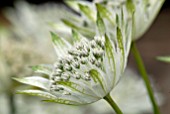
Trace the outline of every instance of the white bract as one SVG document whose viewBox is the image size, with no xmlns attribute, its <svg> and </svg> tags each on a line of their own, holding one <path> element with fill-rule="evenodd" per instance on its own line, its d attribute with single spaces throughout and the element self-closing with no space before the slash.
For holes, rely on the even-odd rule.
<svg viewBox="0 0 170 114">
<path fill-rule="evenodd" d="M 125 114 L 139 114 L 148 113 L 152 111 L 152 104 L 151 106 L 150 101 L 148 98 L 147 92 L 144 85 L 142 80 L 133 70 L 129 69 L 127 69 L 124 74 L 119 84 L 114 89 L 110 94 L 114 99 L 116 102 L 120 107 Z M 106 114 L 113 113 L 113 111 L 112 110 L 104 100 L 99 100 L 101 101 L 88 105 L 83 105 L 78 107 L 49 103 L 40 102 L 33 97 L 24 96 L 18 95 L 15 96 L 17 114 L 57 114 L 68 114 L 66 113 L 73 114 L 87 114 L 87 110 L 89 114 Z M 3 106 L 0 107 L 0 112 L 3 114 L 8 114 L 7 104 L 7 98 L 5 98 L 5 96 L 0 95 L 0 100 L 2 104 L 3 102 Z M 156 97 L 159 102 L 159 106 L 163 103 L 162 100 L 162 96 L 159 92 L 155 92 Z M 155 87 L 154 84 L 153 87 Z"/>
<path fill-rule="evenodd" d="M 129 2 L 121 8 L 120 7 L 119 11 L 111 13 L 108 8 L 100 4 L 96 4 L 97 10 L 97 19 L 96 23 L 97 25 L 96 34 L 93 40 L 89 40 L 80 34 L 72 28 L 72 36 L 74 39 L 74 43 L 72 44 L 52 32 L 51 33 L 53 44 L 56 51 L 57 56 L 58 60 L 54 64 L 50 65 L 40 65 L 33 67 L 34 71 L 45 74 L 49 77 L 48 78 L 37 76 L 28 77 L 24 78 L 14 78 L 18 81 L 30 85 L 35 86 L 39 88 L 39 90 L 24 90 L 18 91 L 18 93 L 27 94 L 43 97 L 45 98 L 45 101 L 49 101 L 63 104 L 74 105 L 79 105 L 91 103 L 99 100 L 106 96 L 115 87 L 123 73 L 127 63 L 127 57 L 128 57 L 131 40 L 132 32 L 132 12 L 134 11 L 127 9 L 133 5 Z M 105 23 L 110 23 L 113 29 L 109 30 Z M 108 18 L 108 13 L 112 14 L 113 18 Z M 102 14 L 104 17 L 107 13 L 106 18 L 102 19 Z"/>
<path fill-rule="evenodd" d="M 118 10 L 122 7 L 128 2 L 133 2 L 133 6 L 133 7 L 130 8 L 132 11 L 134 6 L 134 8 L 135 10 L 133 20 L 134 18 L 134 34 L 133 39 L 135 40 L 139 38 L 146 32 L 153 22 L 160 10 L 165 0 L 95 0 L 92 2 L 97 3 L 103 3 L 105 6 L 110 7 L 110 11 L 113 12 L 114 12 Z M 73 9 L 80 13 L 81 15 L 82 16 L 78 17 L 86 23 L 85 26 L 83 24 L 82 27 L 83 29 L 83 26 L 89 29 L 89 30 L 93 28 L 95 23 L 94 23 L 96 19 L 94 16 L 96 12 L 95 11 L 94 4 L 90 3 L 91 2 L 83 1 L 84 2 L 77 0 L 79 1 L 66 1 L 66 3 L 70 5 Z M 100 8 L 100 12 L 103 12 L 102 18 L 110 18 L 110 22 L 111 21 L 111 17 L 109 13 L 108 14 L 101 9 Z M 110 30 L 112 30 L 112 28 L 108 23 L 107 26 L 110 26 Z M 94 34 L 92 33 L 89 35 L 93 36 Z M 80 5 L 81 2 L 84 5 Z M 64 24 L 68 25 L 67 23 Z"/>
<path fill-rule="evenodd" d="M 153 22 L 158 14 L 165 0 L 133 0 L 133 1 L 135 5 L 134 23 L 134 39 L 138 39 L 139 38 L 146 32 Z"/>
<path fill-rule="evenodd" d="M 149 99 L 148 94 L 142 79 L 141 79 L 139 74 L 133 70 L 129 68 L 126 68 L 124 75 L 121 80 L 119 84 L 114 89 L 110 94 L 115 100 L 115 101 L 121 109 L 125 114 L 141 114 L 145 113 L 147 114 L 152 112 L 152 106 Z M 90 114 L 108 114 L 112 112 L 112 110 L 107 106 L 107 102 L 106 102 L 103 100 L 100 101 L 90 105 L 92 107 L 94 112 Z M 163 105 L 165 99 L 163 95 L 157 91 L 157 89 L 153 81 L 151 83 L 154 88 L 154 90 L 155 96 L 159 106 Z M 101 109 L 97 107 L 100 106 L 102 105 Z"/>
</svg>

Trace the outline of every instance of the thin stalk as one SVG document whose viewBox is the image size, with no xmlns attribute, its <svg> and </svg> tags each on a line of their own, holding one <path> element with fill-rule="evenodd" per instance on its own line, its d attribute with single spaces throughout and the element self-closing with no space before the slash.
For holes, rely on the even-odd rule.
<svg viewBox="0 0 170 114">
<path fill-rule="evenodd" d="M 14 95 L 11 93 L 8 94 L 9 106 L 10 114 L 16 114 L 15 106 L 15 102 Z"/>
<path fill-rule="evenodd" d="M 142 77 L 145 84 L 146 88 L 148 92 L 149 98 L 150 96 L 150 101 L 151 101 L 154 113 L 155 114 L 160 114 L 159 108 L 156 102 L 156 99 L 154 98 L 154 94 L 150 84 L 149 78 L 146 70 L 142 59 L 140 54 L 136 46 L 135 42 L 133 42 L 132 45 L 131 49 L 135 59 L 136 63 L 138 67 L 138 69 Z"/>
<path fill-rule="evenodd" d="M 118 106 L 111 97 L 109 93 L 108 95 L 106 95 L 103 99 L 107 101 L 117 114 L 123 114 L 119 107 Z"/>
</svg>

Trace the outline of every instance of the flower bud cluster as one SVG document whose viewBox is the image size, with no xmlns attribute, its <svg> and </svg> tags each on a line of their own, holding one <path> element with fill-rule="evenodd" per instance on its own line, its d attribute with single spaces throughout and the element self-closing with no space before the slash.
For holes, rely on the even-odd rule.
<svg viewBox="0 0 170 114">
<path fill-rule="evenodd" d="M 63 81 L 66 82 L 70 80 L 70 78 L 75 78 L 73 79 L 80 80 L 91 81 L 91 78 L 89 73 L 90 72 L 86 71 L 81 72 L 79 71 L 85 67 L 88 67 L 88 65 L 95 67 L 101 68 L 102 66 L 103 59 L 104 53 L 104 46 L 105 42 L 104 37 L 95 37 L 94 40 L 90 41 L 83 39 L 73 47 L 73 49 L 68 50 L 68 52 L 67 56 L 60 59 L 53 65 L 54 68 L 52 73 L 51 76 L 51 84 L 50 89 L 53 91 L 59 91 L 63 93 L 63 94 L 67 92 L 67 96 L 68 95 L 70 94 L 66 91 L 64 91 L 64 88 L 60 87 L 58 83 Z"/>
</svg>

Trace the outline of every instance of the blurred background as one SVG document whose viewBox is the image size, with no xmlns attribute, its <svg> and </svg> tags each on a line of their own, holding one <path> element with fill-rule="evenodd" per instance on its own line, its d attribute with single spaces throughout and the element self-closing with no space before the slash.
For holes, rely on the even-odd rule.
<svg viewBox="0 0 170 114">
<path fill-rule="evenodd" d="M 142 38 L 137 41 L 137 44 L 142 56 L 148 72 L 150 74 L 159 90 L 165 95 L 166 99 L 165 103 L 161 107 L 162 114 L 169 114 L 170 112 L 170 64 L 164 63 L 156 60 L 157 55 L 158 56 L 161 56 L 170 55 L 170 1 L 168 0 L 166 0 L 165 4 L 163 6 L 161 11 L 149 30 L 148 30 Z M 130 62 L 129 60 L 130 66 L 133 66 L 136 70 L 134 63 L 133 57 L 131 55 L 130 58 Z"/>
<path fill-rule="evenodd" d="M 19 31 L 21 32 L 17 34 L 14 34 L 13 25 L 17 25 L 23 23 L 23 22 L 18 21 L 18 23 L 14 23 L 17 19 L 12 22 L 12 18 L 15 18 L 16 13 L 12 13 L 13 8 L 17 6 L 15 0 L 0 0 L 0 29 L 4 32 L 0 32 L 0 44 L 6 48 L 2 49 L 8 55 L 4 57 L 13 60 L 14 59 L 16 63 L 10 63 L 10 61 L 6 61 L 6 59 L 0 58 L 1 64 L 0 69 L 6 69 L 4 70 L 0 70 L 1 71 L 0 75 L 2 75 L 2 71 L 3 71 L 5 75 L 13 75 L 13 73 L 22 75 L 21 70 L 17 71 L 15 68 L 20 68 L 20 69 L 24 66 L 41 63 L 47 63 L 51 62 L 52 63 L 55 59 L 53 53 L 53 49 L 50 43 L 43 43 L 46 42 L 50 42 L 49 37 L 44 41 L 39 42 L 40 33 L 44 38 L 44 34 L 48 34 L 47 29 L 39 27 L 42 23 L 36 24 L 37 29 L 41 28 L 42 30 L 36 35 L 31 32 L 31 36 L 26 37 L 32 37 L 36 39 L 37 37 L 37 42 L 35 45 L 32 45 L 32 41 L 26 41 L 21 38 L 27 35 L 23 31 L 19 29 L 14 32 Z M 170 114 L 170 64 L 164 63 L 156 60 L 156 56 L 163 56 L 170 55 L 170 1 L 166 0 L 166 1 L 161 10 L 158 16 L 154 22 L 151 27 L 143 37 L 137 41 L 137 45 L 140 51 L 149 74 L 157 89 L 164 97 L 164 102 L 161 106 L 161 110 L 162 114 Z M 8 94 L 8 96 L 1 96 L 0 103 L 2 102 L 5 104 L 0 104 L 0 114 L 15 114 L 10 112 L 10 111 L 6 105 L 6 101 L 2 101 L 6 98 L 10 99 L 10 104 L 13 104 L 13 99 L 20 99 L 18 101 L 21 106 L 23 103 L 19 101 L 26 98 L 19 98 L 10 94 L 13 93 L 14 88 L 10 87 L 18 87 L 18 84 L 7 84 L 12 82 L 6 82 L 0 77 L 0 85 L 1 87 L 9 90 L 10 91 L 2 90 L 3 92 Z M 59 5 L 63 5 L 63 0 L 43 0 L 39 1 L 31 0 L 26 1 L 31 4 L 31 8 L 35 8 L 37 6 L 42 6 L 42 9 L 47 7 L 49 5 L 43 5 L 49 2 Z M 137 71 L 132 54 L 130 54 L 128 67 L 132 68 L 135 71 Z M 14 64 L 14 69 L 10 69 L 12 74 L 7 73 L 5 72 L 9 72 L 6 66 L 4 68 L 4 63 L 2 61 L 8 62 L 9 66 Z M 35 106 L 34 107 L 37 110 L 42 110 L 46 105 L 41 106 L 41 108 L 36 106 L 41 104 L 36 102 L 34 102 Z M 11 37 L 17 40 L 17 41 L 9 40 L 5 41 L 3 37 Z M 27 110 L 21 111 L 17 114 L 26 114 L 23 112 L 28 112 L 28 114 L 31 114 L 28 110 L 32 110 L 27 108 Z M 2 28 L 10 28 L 10 35 Z M 20 66 L 16 66 L 17 61 L 25 64 Z M 48 52 L 48 59 L 43 56 L 45 52 Z M 47 112 L 50 110 L 57 107 L 51 106 L 51 108 L 47 108 Z M 84 114 L 88 112 L 88 110 L 94 110 L 89 108 L 87 110 L 83 110 Z M 28 75 L 30 75 L 31 70 L 26 70 Z M 32 114 L 41 113 L 35 110 Z M 55 20 L 55 14 L 50 20 Z M 8 85 L 3 86 L 2 82 L 3 82 Z M 12 53 L 17 50 L 16 55 Z M 34 55 L 33 57 L 29 55 L 30 53 Z M 11 44 L 16 45 L 18 46 L 11 46 Z M 50 55 L 51 61 L 48 60 Z M 26 97 L 27 100 L 32 98 Z M 13 107 L 12 112 L 16 109 Z M 27 52 L 23 56 L 23 52 Z M 23 67 L 23 72 L 25 72 L 25 69 Z M 30 22 L 25 21 L 26 24 Z M 3 112 L 2 110 L 9 110 Z M 29 62 L 25 63 L 25 61 L 26 60 Z M 78 114 L 82 113 L 81 110 Z M 7 12 L 11 12 L 8 15 Z M 22 58 L 20 56 L 22 52 Z M 10 78 L 6 79 L 10 81 Z M 51 16 L 53 14 L 48 14 Z M 38 50 L 39 51 L 35 51 L 35 49 Z M 56 110 L 61 110 L 60 108 Z M 22 43 L 18 43 L 18 41 Z M 39 44 L 39 46 L 37 43 L 41 43 Z M 18 58 L 19 60 L 15 59 Z M 52 112 L 56 113 L 55 111 Z M 144 113 L 148 114 L 147 112 Z M 39 20 L 36 21 L 39 22 Z M 27 43 L 30 42 L 30 44 Z M 44 10 L 47 11 L 49 10 Z M 30 106 L 31 108 L 31 103 Z M 72 110 L 74 109 L 69 109 Z"/>
</svg>

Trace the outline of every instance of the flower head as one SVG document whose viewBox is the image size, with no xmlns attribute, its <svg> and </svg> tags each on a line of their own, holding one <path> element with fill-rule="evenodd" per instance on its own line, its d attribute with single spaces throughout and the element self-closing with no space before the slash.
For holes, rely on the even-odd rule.
<svg viewBox="0 0 170 114">
<path fill-rule="evenodd" d="M 134 37 L 134 39 L 138 39 L 139 38 L 146 32 L 153 22 L 154 21 L 162 6 L 165 1 L 166 0 L 134 0 L 134 3 L 136 8 L 134 16 L 134 31 L 135 29 L 134 34 L 135 32 Z"/>
<path fill-rule="evenodd" d="M 112 19 L 106 15 L 106 19 L 104 21 L 101 17 L 103 14 L 103 12 L 110 13 L 108 9 L 104 6 L 100 4 L 97 4 L 98 9 L 104 9 L 102 13 L 98 11 L 96 18 L 97 18 L 96 23 L 97 27 L 96 31 L 95 36 L 91 41 L 85 37 L 72 28 L 72 36 L 74 39 L 74 44 L 70 43 L 64 39 L 52 32 L 51 33 L 53 43 L 58 59 L 54 64 L 50 65 L 40 65 L 33 67 L 34 71 L 45 74 L 49 77 L 48 78 L 37 76 L 28 77 L 24 78 L 14 78 L 20 82 L 41 88 L 38 90 L 26 90 L 18 91 L 18 93 L 28 94 L 38 96 L 44 97 L 46 102 L 47 101 L 55 102 L 59 103 L 73 105 L 79 105 L 91 103 L 99 100 L 106 96 L 111 90 L 115 87 L 123 73 L 126 66 L 131 40 L 132 32 L 132 16 L 130 11 L 128 11 L 126 6 L 119 9 L 121 11 L 113 12 Z M 114 27 L 110 31 L 105 24 L 106 23 L 111 24 L 109 25 Z"/>
<path fill-rule="evenodd" d="M 135 9 L 134 14 L 134 18 L 133 16 L 134 22 L 134 34 L 133 39 L 135 40 L 139 38 L 146 32 L 153 22 L 160 10 L 165 0 L 95 0 L 92 2 L 97 3 L 101 3 L 106 6 L 109 7 L 111 12 L 115 12 L 119 11 L 120 8 L 124 7 L 125 4 L 126 6 L 129 2 L 133 2 L 133 6 L 132 4 L 130 8 L 128 5 L 130 11 Z M 91 30 L 94 26 L 90 26 L 95 24 L 95 21 L 96 19 L 94 15 L 96 12 L 94 6 L 94 4 L 88 2 L 82 1 L 66 1 L 67 4 L 82 15 L 84 16 L 79 17 L 82 21 L 86 22 L 85 26 L 82 24 L 81 28 L 82 27 L 83 29 L 83 26 Z M 109 15 L 111 14 L 105 11 L 107 10 L 103 9 L 98 10 L 103 13 L 102 18 L 110 18 L 111 21 L 112 15 Z M 111 27 L 108 23 L 107 26 L 110 26 L 110 29 L 112 29 L 112 25 Z M 89 35 L 93 36 L 94 34 L 92 33 Z M 64 24 L 68 25 L 67 23 Z M 85 32 L 84 34 L 86 35 Z M 100 8 L 99 6 L 98 8 Z"/>
</svg>

